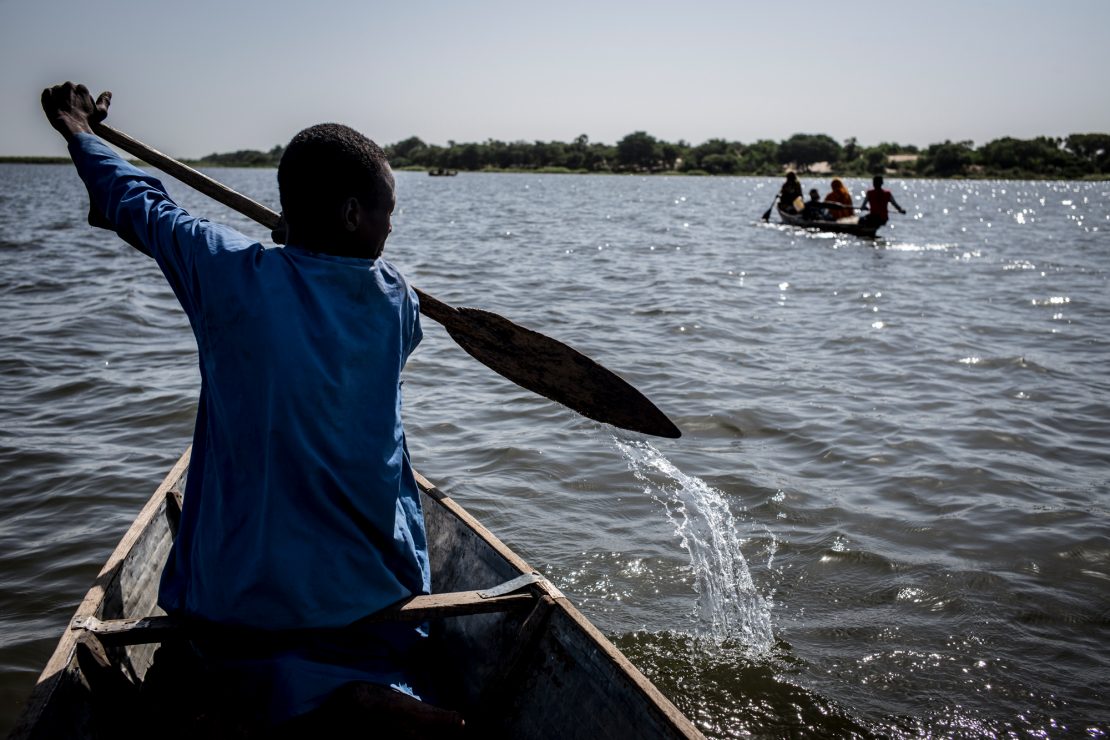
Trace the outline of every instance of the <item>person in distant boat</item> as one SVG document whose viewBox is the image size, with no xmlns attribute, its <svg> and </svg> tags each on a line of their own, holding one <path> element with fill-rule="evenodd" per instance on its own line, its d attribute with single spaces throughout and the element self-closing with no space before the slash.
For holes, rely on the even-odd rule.
<svg viewBox="0 0 1110 740">
<path fill-rule="evenodd" d="M 886 224 L 889 219 L 888 204 L 892 205 L 901 214 L 905 214 L 905 210 L 895 201 L 891 192 L 883 187 L 884 180 L 882 176 L 876 175 L 873 179 L 873 188 L 866 192 L 865 199 L 860 210 L 869 210 L 869 213 L 861 217 L 860 225 L 879 226 Z"/>
<path fill-rule="evenodd" d="M 796 214 L 801 210 L 796 204 L 803 196 L 803 190 L 795 172 L 789 171 L 786 175 L 786 179 L 779 192 L 779 208 L 788 213 Z"/>
<path fill-rule="evenodd" d="M 825 197 L 826 203 L 840 203 L 847 207 L 830 206 L 828 209 L 829 218 L 836 220 L 850 216 L 852 212 L 853 198 L 840 178 L 833 178 L 831 182 L 831 190 Z"/>
<path fill-rule="evenodd" d="M 802 216 L 808 220 L 827 220 L 826 204 L 821 201 L 818 189 L 811 189 L 809 193 L 809 199 L 804 205 Z"/>
<path fill-rule="evenodd" d="M 363 619 L 408 597 L 430 592 L 429 555 L 419 491 L 411 468 L 401 416 L 401 371 L 422 337 L 417 295 L 397 269 L 381 258 L 395 205 L 395 180 L 383 151 L 364 135 L 339 124 L 320 124 L 297 133 L 285 149 L 276 174 L 285 225 L 284 248 L 272 249 L 230 228 L 189 214 L 172 200 L 160 181 L 122 159 L 93 133 L 93 125 L 106 117 L 112 94 L 93 99 L 85 87 L 67 83 L 43 90 L 42 105 L 50 123 L 63 136 L 90 197 L 90 222 L 110 229 L 157 263 L 190 321 L 198 346 L 201 384 L 183 512 L 161 581 L 157 603 L 171 615 L 204 627 L 161 647 L 142 687 L 148 703 L 164 709 L 164 720 L 189 736 L 202 736 L 185 712 L 234 711 L 235 720 L 263 733 L 325 713 L 382 702 L 408 713 L 414 703 L 433 711 L 434 737 L 461 731 L 459 715 L 416 702 L 423 684 L 412 657 L 426 635 L 422 624 L 366 624 Z"/>
</svg>

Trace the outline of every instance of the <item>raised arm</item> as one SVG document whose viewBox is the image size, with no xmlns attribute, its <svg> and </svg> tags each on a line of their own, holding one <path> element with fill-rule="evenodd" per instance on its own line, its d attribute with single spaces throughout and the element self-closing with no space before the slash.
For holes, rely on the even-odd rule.
<svg viewBox="0 0 1110 740">
<path fill-rule="evenodd" d="M 192 216 L 173 201 L 160 180 L 125 161 L 93 133 L 91 124 L 105 119 L 111 99 L 111 93 L 103 93 L 94 101 L 85 86 L 68 82 L 42 91 L 42 106 L 49 122 L 66 140 L 75 166 L 88 191 L 90 201 L 89 224 L 110 229 L 135 248 L 156 260 L 187 312 L 198 299 L 193 294 L 198 281 L 191 279 L 199 260 L 209 261 L 217 253 L 248 248 L 258 243 L 229 228 Z"/>
</svg>

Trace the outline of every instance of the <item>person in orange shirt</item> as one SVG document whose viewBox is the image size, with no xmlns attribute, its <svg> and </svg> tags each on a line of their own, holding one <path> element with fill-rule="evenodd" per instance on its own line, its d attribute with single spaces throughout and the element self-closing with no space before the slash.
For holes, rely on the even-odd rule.
<svg viewBox="0 0 1110 740">
<path fill-rule="evenodd" d="M 828 210 L 829 217 L 835 220 L 846 217 L 851 215 L 853 200 L 851 195 L 840 178 L 834 178 L 831 182 L 831 191 L 826 195 L 824 199 L 826 203 L 840 203 L 846 205 L 846 208 L 836 207 L 830 207 Z"/>
</svg>

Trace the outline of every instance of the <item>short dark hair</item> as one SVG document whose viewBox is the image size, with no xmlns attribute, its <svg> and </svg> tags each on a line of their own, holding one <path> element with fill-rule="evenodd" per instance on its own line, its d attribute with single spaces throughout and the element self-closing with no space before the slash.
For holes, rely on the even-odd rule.
<svg viewBox="0 0 1110 740">
<path fill-rule="evenodd" d="M 306 128 L 294 136 L 283 152 L 277 172 L 281 205 L 286 223 L 301 232 L 326 233 L 335 227 L 331 212 L 341 206 L 344 199 L 354 196 L 367 208 L 392 208 L 393 177 L 384 151 L 374 142 L 348 126 L 334 123 L 325 123 Z"/>
</svg>

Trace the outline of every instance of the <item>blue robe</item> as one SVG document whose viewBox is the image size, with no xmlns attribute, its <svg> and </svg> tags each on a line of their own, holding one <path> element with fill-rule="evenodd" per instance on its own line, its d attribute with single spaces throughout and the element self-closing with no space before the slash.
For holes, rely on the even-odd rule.
<svg viewBox="0 0 1110 740">
<path fill-rule="evenodd" d="M 421 338 L 417 296 L 389 262 L 314 253 L 293 245 L 268 249 L 235 230 L 193 216 L 174 203 L 158 180 L 127 163 L 96 137 L 81 133 L 71 143 L 70 152 L 90 195 L 92 209 L 126 241 L 156 261 L 189 318 L 197 342 L 201 386 L 184 507 L 179 531 L 161 580 L 158 604 L 172 614 L 261 630 L 308 630 L 343 627 L 411 595 L 431 592 L 428 552 L 418 489 L 412 473 L 401 418 L 401 370 Z M 390 666 L 385 654 L 417 633 L 409 626 L 367 630 L 366 652 L 335 666 L 301 654 L 279 656 L 266 668 L 275 679 L 274 715 L 294 715 L 316 705 L 327 693 L 352 679 L 401 684 L 405 678 Z"/>
</svg>

